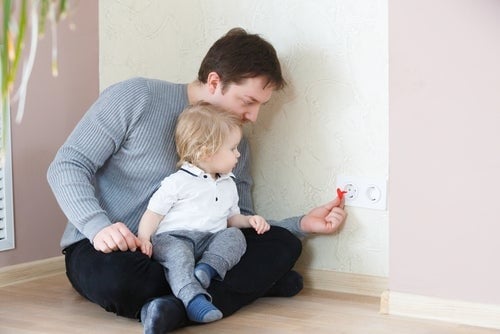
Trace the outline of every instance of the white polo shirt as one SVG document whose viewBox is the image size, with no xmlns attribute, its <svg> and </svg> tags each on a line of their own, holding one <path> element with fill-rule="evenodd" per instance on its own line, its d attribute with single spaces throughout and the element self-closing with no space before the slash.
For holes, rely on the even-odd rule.
<svg viewBox="0 0 500 334">
<path fill-rule="evenodd" d="M 184 164 L 180 169 L 163 180 L 160 187 L 153 195 L 148 204 L 148 209 L 165 217 L 160 223 L 156 234 L 176 230 L 190 230 L 216 232 L 227 227 L 227 219 L 232 216 L 241 212 L 238 206 L 239 197 L 232 173 L 221 175 L 215 180 L 201 169 L 191 164 Z"/>
</svg>

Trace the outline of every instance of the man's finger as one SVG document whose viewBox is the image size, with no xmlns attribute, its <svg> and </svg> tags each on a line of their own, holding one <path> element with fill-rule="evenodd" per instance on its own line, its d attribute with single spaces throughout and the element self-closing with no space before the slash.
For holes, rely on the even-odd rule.
<svg viewBox="0 0 500 334">
<path fill-rule="evenodd" d="M 342 200 L 337 197 L 331 201 L 323 205 L 323 208 L 329 211 L 330 211 L 334 208 L 337 207 L 343 203 L 343 200 Z"/>
<path fill-rule="evenodd" d="M 110 241 L 106 241 L 106 238 L 103 238 L 98 244 L 98 250 L 104 253 L 109 253 L 113 251 L 112 248 L 111 243 Z"/>
<path fill-rule="evenodd" d="M 119 231 L 123 237 L 126 244 L 127 249 L 124 250 L 127 250 L 136 251 L 137 247 L 140 247 L 140 242 L 137 237 L 133 234 L 125 227 L 119 227 Z"/>
</svg>

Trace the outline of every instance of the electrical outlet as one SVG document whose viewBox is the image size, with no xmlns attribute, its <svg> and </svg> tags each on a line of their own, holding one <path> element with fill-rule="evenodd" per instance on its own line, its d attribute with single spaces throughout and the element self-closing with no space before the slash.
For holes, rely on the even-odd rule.
<svg viewBox="0 0 500 334">
<path fill-rule="evenodd" d="M 338 175 L 336 179 L 336 187 L 346 191 L 344 195 L 345 201 L 345 205 L 350 206 L 381 210 L 386 210 L 387 204 L 387 181 L 384 179 L 358 177 L 342 175 Z"/>
<path fill-rule="evenodd" d="M 347 183 L 344 187 L 338 187 L 342 190 L 346 192 L 344 195 L 345 198 L 350 200 L 354 200 L 357 197 L 358 193 L 358 189 L 355 185 L 351 183 Z"/>
</svg>

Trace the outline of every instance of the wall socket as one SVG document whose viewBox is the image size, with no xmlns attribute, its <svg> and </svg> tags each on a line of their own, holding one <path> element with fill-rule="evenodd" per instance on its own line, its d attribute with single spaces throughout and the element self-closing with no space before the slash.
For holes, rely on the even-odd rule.
<svg viewBox="0 0 500 334">
<path fill-rule="evenodd" d="M 382 210 L 386 210 L 387 206 L 387 180 L 385 179 L 348 176 L 344 175 L 338 175 L 336 179 L 336 188 L 339 188 L 346 192 L 344 195 L 346 206 L 360 207 L 364 208 Z"/>
</svg>

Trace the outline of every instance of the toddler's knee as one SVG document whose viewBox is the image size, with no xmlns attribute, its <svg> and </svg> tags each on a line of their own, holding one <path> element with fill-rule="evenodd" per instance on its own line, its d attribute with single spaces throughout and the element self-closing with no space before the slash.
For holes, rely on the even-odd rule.
<svg viewBox="0 0 500 334">
<path fill-rule="evenodd" d="M 228 227 L 225 231 L 225 235 L 233 240 L 243 243 L 246 243 L 244 234 L 243 233 L 240 228 L 234 227 Z"/>
<path fill-rule="evenodd" d="M 233 227 L 228 227 L 225 231 L 224 239 L 227 241 L 226 244 L 231 254 L 239 259 L 245 252 L 247 247 L 247 243 L 245 237 L 243 233 L 239 228 Z"/>
</svg>

